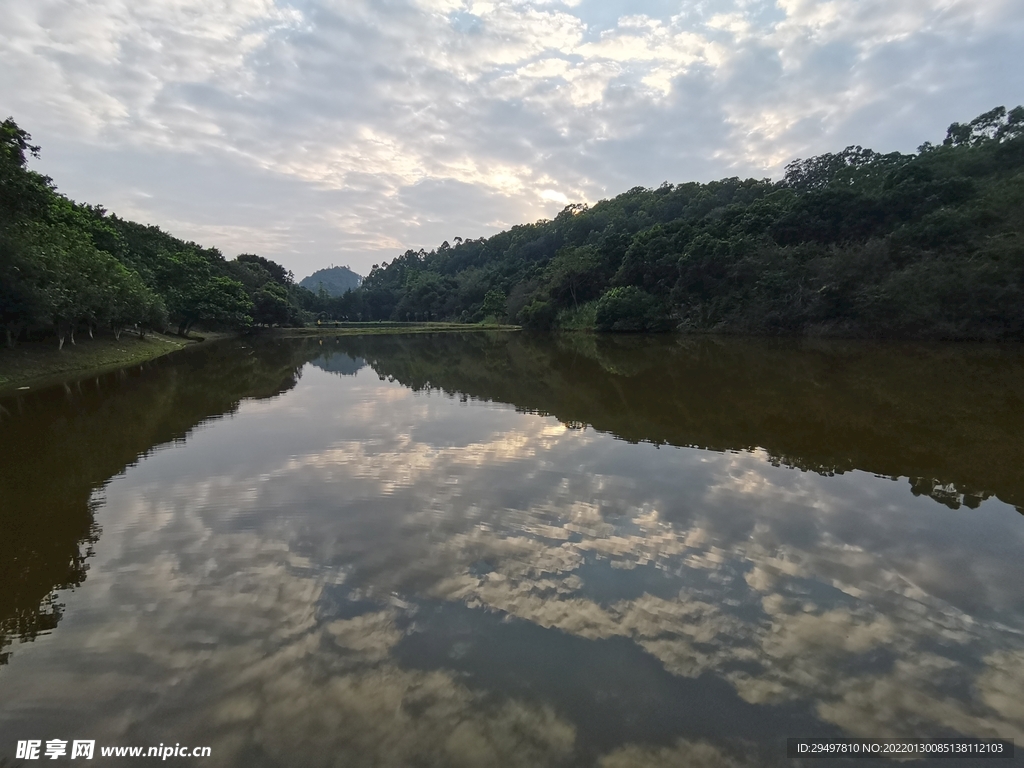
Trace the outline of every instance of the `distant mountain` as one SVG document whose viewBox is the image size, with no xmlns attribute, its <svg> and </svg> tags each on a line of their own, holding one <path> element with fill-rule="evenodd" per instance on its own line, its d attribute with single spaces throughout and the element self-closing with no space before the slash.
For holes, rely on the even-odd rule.
<svg viewBox="0 0 1024 768">
<path fill-rule="evenodd" d="M 361 283 L 363 278 L 346 266 L 334 266 L 319 270 L 300 281 L 299 285 L 315 293 L 319 292 L 321 286 L 332 297 L 341 296 L 348 290 L 355 290 Z"/>
</svg>

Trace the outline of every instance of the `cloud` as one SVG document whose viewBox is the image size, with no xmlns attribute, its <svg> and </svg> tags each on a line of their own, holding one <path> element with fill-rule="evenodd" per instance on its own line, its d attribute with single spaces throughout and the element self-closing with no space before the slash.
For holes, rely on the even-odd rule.
<svg viewBox="0 0 1024 768">
<path fill-rule="evenodd" d="M 9 75 L 0 86 L 0 100 L 45 146 L 42 167 L 73 195 L 164 224 L 186 237 L 201 237 L 229 253 L 256 247 L 302 274 L 331 260 L 350 261 L 360 270 L 407 247 L 431 246 L 456 233 L 476 237 L 514 223 L 553 215 L 567 201 L 592 201 L 640 184 L 777 173 L 789 159 L 856 143 L 903 151 L 940 136 L 945 125 L 997 104 L 1020 101 L 1024 83 L 1014 56 L 1024 37 L 1024 11 L 1012 0 L 777 0 L 723 0 L 712 5 L 606 4 L 531 1 L 401 0 L 387 3 L 327 0 L 96 0 L 3 0 L 0 63 Z M 423 217 L 413 190 L 422 185 L 463 185 L 473 197 L 441 198 L 432 216 Z M 194 181 L 195 171 L 214 166 L 231 192 L 217 195 Z M 206 217 L 167 193 L 188 185 Z M 110 159 L 125 151 L 140 167 L 126 170 Z M 175 166 L 164 174 L 145 173 L 149 161 Z M 261 179 L 259 194 L 246 191 L 252 176 Z"/>
</svg>

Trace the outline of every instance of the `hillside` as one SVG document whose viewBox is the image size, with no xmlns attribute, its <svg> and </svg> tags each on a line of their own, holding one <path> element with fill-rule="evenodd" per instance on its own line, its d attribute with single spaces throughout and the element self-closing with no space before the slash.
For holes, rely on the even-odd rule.
<svg viewBox="0 0 1024 768">
<path fill-rule="evenodd" d="M 40 154 L 29 134 L 10 118 L 0 123 L 0 325 L 7 348 L 23 340 L 55 340 L 58 348 L 85 335 L 108 334 L 119 340 L 125 329 L 143 336 L 150 330 L 174 329 L 184 337 L 194 325 L 210 329 L 239 329 L 257 325 L 299 325 L 311 321 L 315 296 L 293 283 L 292 274 L 279 264 L 255 254 L 242 254 L 228 261 L 219 250 L 178 238 L 155 226 L 136 223 L 107 212 L 102 206 L 77 203 L 59 193 L 51 179 L 28 169 L 28 158 Z"/>
<path fill-rule="evenodd" d="M 362 277 L 355 273 L 348 266 L 333 266 L 317 271 L 300 281 L 299 285 L 319 296 L 321 288 L 330 297 L 340 297 L 347 291 L 357 289 L 362 281 Z"/>
<path fill-rule="evenodd" d="M 0 321 L 8 347 L 25 338 L 75 342 L 75 335 L 173 328 L 183 336 L 195 325 L 211 329 L 310 324 L 314 319 L 481 322 L 513 322 L 534 330 L 683 331 L 752 334 L 1004 340 L 1024 340 L 1024 107 L 992 109 L 968 123 L 951 125 L 940 145 L 924 142 L 915 154 L 880 153 L 857 146 L 789 164 L 781 181 L 730 178 L 708 183 L 663 184 L 656 189 L 638 187 L 594 205 L 571 204 L 553 219 L 517 226 L 488 238 L 447 241 L 432 251 L 410 251 L 374 269 L 364 280 L 345 266 L 320 270 L 296 285 L 287 269 L 259 255 L 243 254 L 229 261 L 218 251 L 60 196 L 50 179 L 28 170 L 27 159 L 39 151 L 12 118 L 0 123 Z"/>
<path fill-rule="evenodd" d="M 335 319 L 450 320 L 476 322 L 489 318 L 517 323 L 533 329 L 588 329 L 618 331 L 682 330 L 726 333 L 965 339 L 1024 339 L 1024 109 L 998 107 L 965 124 L 953 123 L 941 144 L 924 143 L 915 154 L 880 153 L 857 146 L 789 164 L 782 181 L 731 178 L 709 183 L 664 184 L 656 189 L 639 187 L 591 206 L 570 204 L 555 219 L 517 226 L 488 238 L 445 243 L 431 251 L 409 251 L 370 272 L 357 293 L 322 303 L 321 310 Z"/>
</svg>

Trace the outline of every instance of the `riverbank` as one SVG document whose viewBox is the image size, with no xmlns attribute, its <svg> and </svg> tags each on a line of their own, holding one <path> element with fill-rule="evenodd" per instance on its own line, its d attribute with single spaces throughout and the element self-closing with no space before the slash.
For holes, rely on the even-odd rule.
<svg viewBox="0 0 1024 768">
<path fill-rule="evenodd" d="M 0 396 L 24 389 L 33 389 L 139 364 L 205 341 L 211 341 L 236 335 L 232 333 L 200 332 L 188 338 L 151 332 L 144 339 L 125 332 L 119 340 L 105 334 L 92 339 L 79 337 L 74 345 L 67 344 L 60 350 L 54 341 L 19 343 L 14 349 L 0 348 Z M 366 335 L 519 330 L 517 325 L 473 325 L 458 323 L 425 323 L 369 322 L 365 323 L 341 323 L 312 327 L 255 330 L 253 334 L 289 338 L 301 338 L 352 335 Z"/>
<path fill-rule="evenodd" d="M 151 332 L 143 338 L 125 332 L 119 340 L 105 334 L 91 339 L 87 336 L 76 339 L 76 345 L 67 344 L 59 350 L 55 341 L 51 339 L 44 342 L 22 342 L 12 349 L 0 349 L 0 395 L 23 389 L 32 389 L 142 363 L 200 342 L 206 337 L 183 338 Z"/>
</svg>

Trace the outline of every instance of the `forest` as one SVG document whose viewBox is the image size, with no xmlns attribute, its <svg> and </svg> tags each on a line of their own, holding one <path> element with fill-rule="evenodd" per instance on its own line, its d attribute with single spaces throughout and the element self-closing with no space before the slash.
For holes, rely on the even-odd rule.
<svg viewBox="0 0 1024 768">
<path fill-rule="evenodd" d="M 517 226 L 487 238 L 447 240 L 430 252 L 409 250 L 388 263 L 375 266 L 359 287 L 338 297 L 300 287 L 284 267 L 259 255 L 243 254 L 229 261 L 218 251 L 70 200 L 57 192 L 52 180 L 28 169 L 26 160 L 40 151 L 12 118 L 0 124 L 0 321 L 9 347 L 22 338 L 54 337 L 59 347 L 78 333 L 174 330 L 308 324 L 319 321 L 442 321 L 519 324 L 530 330 L 679 331 L 751 334 L 1007 340 L 1024 338 L 1024 106 L 993 109 L 966 123 L 953 123 L 939 144 L 923 143 L 915 154 L 879 153 L 859 146 L 789 163 L 781 180 L 739 178 L 635 188 L 594 205 L 570 204 L 553 219 Z"/>
<path fill-rule="evenodd" d="M 28 134 L 9 118 L 0 125 L 0 321 L 8 348 L 24 338 L 54 338 L 60 348 L 78 333 L 108 332 L 118 337 L 127 329 L 142 336 L 153 330 L 173 330 L 185 337 L 194 325 L 210 329 L 236 329 L 262 325 L 299 325 L 311 321 L 315 295 L 294 284 L 293 275 L 279 264 L 255 254 L 242 254 L 229 261 L 216 249 L 181 240 L 155 226 L 138 224 L 109 213 L 100 206 L 79 204 L 58 193 L 51 179 L 29 170 L 27 159 L 40 153 Z"/>
<path fill-rule="evenodd" d="M 535 329 L 622 331 L 677 330 L 725 333 L 969 339 L 1020 339 L 1024 329 L 1024 107 L 998 107 L 966 123 L 953 123 L 941 144 L 924 143 L 914 154 L 883 154 L 857 146 L 789 164 L 781 181 L 730 178 L 708 183 L 663 184 L 655 189 L 639 187 L 594 205 L 569 205 L 552 220 L 517 226 L 488 238 L 448 241 L 431 251 L 409 251 L 387 264 L 375 266 L 358 291 L 334 301 L 328 309 L 338 317 L 407 320 L 507 321 Z"/>
</svg>

